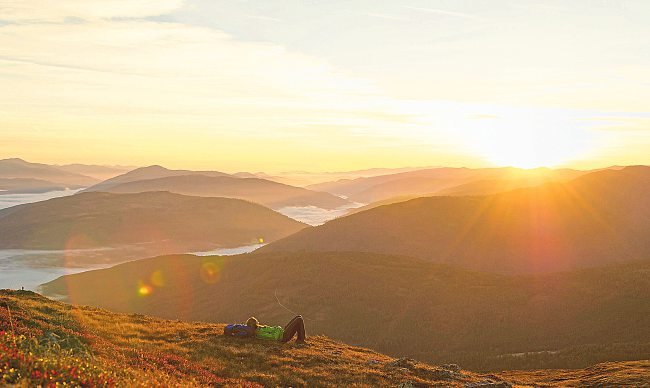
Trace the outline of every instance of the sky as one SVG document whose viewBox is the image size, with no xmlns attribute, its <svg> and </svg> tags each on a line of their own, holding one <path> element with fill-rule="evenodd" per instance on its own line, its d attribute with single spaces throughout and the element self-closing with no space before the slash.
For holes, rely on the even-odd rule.
<svg viewBox="0 0 650 388">
<path fill-rule="evenodd" d="M 427 166 L 494 166 L 591 168 L 610 165 L 650 164 L 650 2 L 646 1 L 428 0 L 373 1 L 117 0 L 0 0 L 0 157 L 19 157 L 35 162 L 139 165 L 160 164 L 168 167 L 236 171 L 336 171 L 378 167 Z"/>
</svg>

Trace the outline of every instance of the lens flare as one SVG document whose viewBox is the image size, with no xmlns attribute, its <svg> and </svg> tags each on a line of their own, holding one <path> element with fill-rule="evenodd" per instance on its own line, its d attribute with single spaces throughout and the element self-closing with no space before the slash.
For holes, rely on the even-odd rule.
<svg viewBox="0 0 650 388">
<path fill-rule="evenodd" d="M 151 286 L 144 284 L 141 283 L 138 288 L 138 294 L 139 296 L 144 297 L 148 296 L 153 292 L 153 288 Z"/>
<path fill-rule="evenodd" d="M 162 270 L 158 270 L 153 272 L 150 278 L 150 281 L 153 286 L 159 287 L 163 287 L 165 284 L 165 279 Z"/>
<path fill-rule="evenodd" d="M 216 283 L 219 279 L 220 274 L 219 267 L 214 263 L 210 262 L 206 262 L 202 264 L 200 271 L 200 277 L 205 283 L 212 284 Z"/>
</svg>

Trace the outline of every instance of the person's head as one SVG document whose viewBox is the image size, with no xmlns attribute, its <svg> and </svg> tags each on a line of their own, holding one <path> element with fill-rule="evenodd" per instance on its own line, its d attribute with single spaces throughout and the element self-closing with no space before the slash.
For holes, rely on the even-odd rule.
<svg viewBox="0 0 650 388">
<path fill-rule="evenodd" d="M 255 329 L 259 326 L 259 322 L 255 317 L 251 317 L 246 321 L 246 325 Z"/>
</svg>

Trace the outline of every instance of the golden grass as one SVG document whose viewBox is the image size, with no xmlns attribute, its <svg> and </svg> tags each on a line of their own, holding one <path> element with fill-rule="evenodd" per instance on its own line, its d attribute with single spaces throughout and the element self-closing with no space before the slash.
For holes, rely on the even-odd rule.
<svg viewBox="0 0 650 388">
<path fill-rule="evenodd" d="M 119 314 L 88 307 L 77 307 L 49 300 L 32 292 L 0 290 L 0 310 L 4 311 L 2 325 L 6 331 L 10 331 L 7 320 L 8 306 L 13 315 L 13 322 L 16 332 L 42 339 L 54 332 L 61 338 L 77 338 L 80 352 L 87 350 L 92 354 L 91 363 L 110 374 L 117 384 L 140 385 L 192 385 L 213 384 L 227 386 L 242 386 L 259 384 L 267 386 L 388 386 L 408 382 L 415 384 L 440 384 L 450 386 L 461 386 L 466 383 L 480 381 L 480 376 L 472 373 L 458 373 L 416 362 L 408 362 L 402 366 L 389 366 L 395 359 L 370 350 L 349 346 L 322 336 L 310 337 L 308 347 L 251 339 L 236 339 L 222 336 L 223 324 L 194 323 L 159 319 L 137 314 Z M 170 362 L 188 361 L 189 367 L 170 367 Z M 217 376 L 219 380 L 212 380 L 200 374 Z"/>
<path fill-rule="evenodd" d="M 363 253 L 298 253 L 258 253 L 226 257 L 166 256 L 140 260 L 106 269 L 67 276 L 47 284 L 42 289 L 48 295 L 66 295 L 73 304 L 89 305 L 126 313 L 137 313 L 184 321 L 225 322 L 242 321 L 253 314 L 268 324 L 284 324 L 298 312 L 306 318 L 308 334 L 323 334 L 352 345 L 367 347 L 395 356 L 408 357 L 437 364 L 458 363 L 471 370 L 492 372 L 515 369 L 583 368 L 600 362 L 638 360 L 650 357 L 650 268 L 649 260 L 599 268 L 536 276 L 507 276 L 469 271 L 410 258 Z M 166 283 L 143 297 L 137 293 L 139 283 L 151 279 L 153 273 L 161 273 Z M 219 269 L 218 282 L 206 283 L 200 274 L 206 262 Z"/>
<path fill-rule="evenodd" d="M 549 387 L 561 386 L 566 387 L 583 387 L 587 386 L 612 387 L 650 387 L 650 360 L 642 360 L 640 361 L 614 362 L 601 363 L 591 367 L 577 370 L 550 370 L 528 371 L 509 371 L 496 374 L 500 377 L 522 386 Z"/>
<path fill-rule="evenodd" d="M 505 372 L 497 375 L 480 374 L 456 369 L 452 366 L 434 366 L 407 359 L 398 360 L 371 350 L 350 346 L 321 336 L 309 337 L 309 347 L 252 339 L 238 339 L 221 336 L 224 324 L 214 324 L 165 320 L 137 314 L 121 314 L 88 307 L 78 307 L 52 301 L 32 292 L 1 290 L 0 295 L 0 329 L 40 341 L 54 333 L 60 340 L 60 347 L 49 347 L 49 357 L 56 358 L 56 352 L 73 357 L 104 376 L 110 376 L 112 383 L 118 386 L 182 386 L 205 385 L 228 386 L 324 386 L 337 387 L 398 386 L 464 386 L 471 387 L 489 384 L 506 387 L 511 385 L 506 381 L 515 381 L 521 386 L 546 384 L 554 378 L 561 378 L 569 384 L 595 380 L 588 370 L 578 371 Z M 611 363 L 594 370 L 605 374 L 603 382 L 641 382 L 650 380 L 649 362 Z M 27 375 L 14 382 L 20 385 L 35 385 Z M 75 359 L 66 359 L 67 364 L 57 363 L 69 369 Z M 625 371 L 638 374 L 632 380 Z M 9 323 L 9 311 L 12 317 Z"/>
</svg>

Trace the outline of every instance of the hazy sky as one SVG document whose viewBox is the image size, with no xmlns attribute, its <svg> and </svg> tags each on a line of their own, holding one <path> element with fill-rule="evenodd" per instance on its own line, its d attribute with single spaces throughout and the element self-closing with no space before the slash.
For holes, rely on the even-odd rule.
<svg viewBox="0 0 650 388">
<path fill-rule="evenodd" d="M 565 165 L 582 168 L 616 164 L 650 164 L 650 1 L 415 1 L 382 1 L 56 0 L 0 0 L 0 157 L 21 157 L 32 161 L 62 163 L 77 162 L 133 165 L 162 164 L 172 167 L 278 171 L 283 170 L 335 170 L 400 166 Z"/>
</svg>

